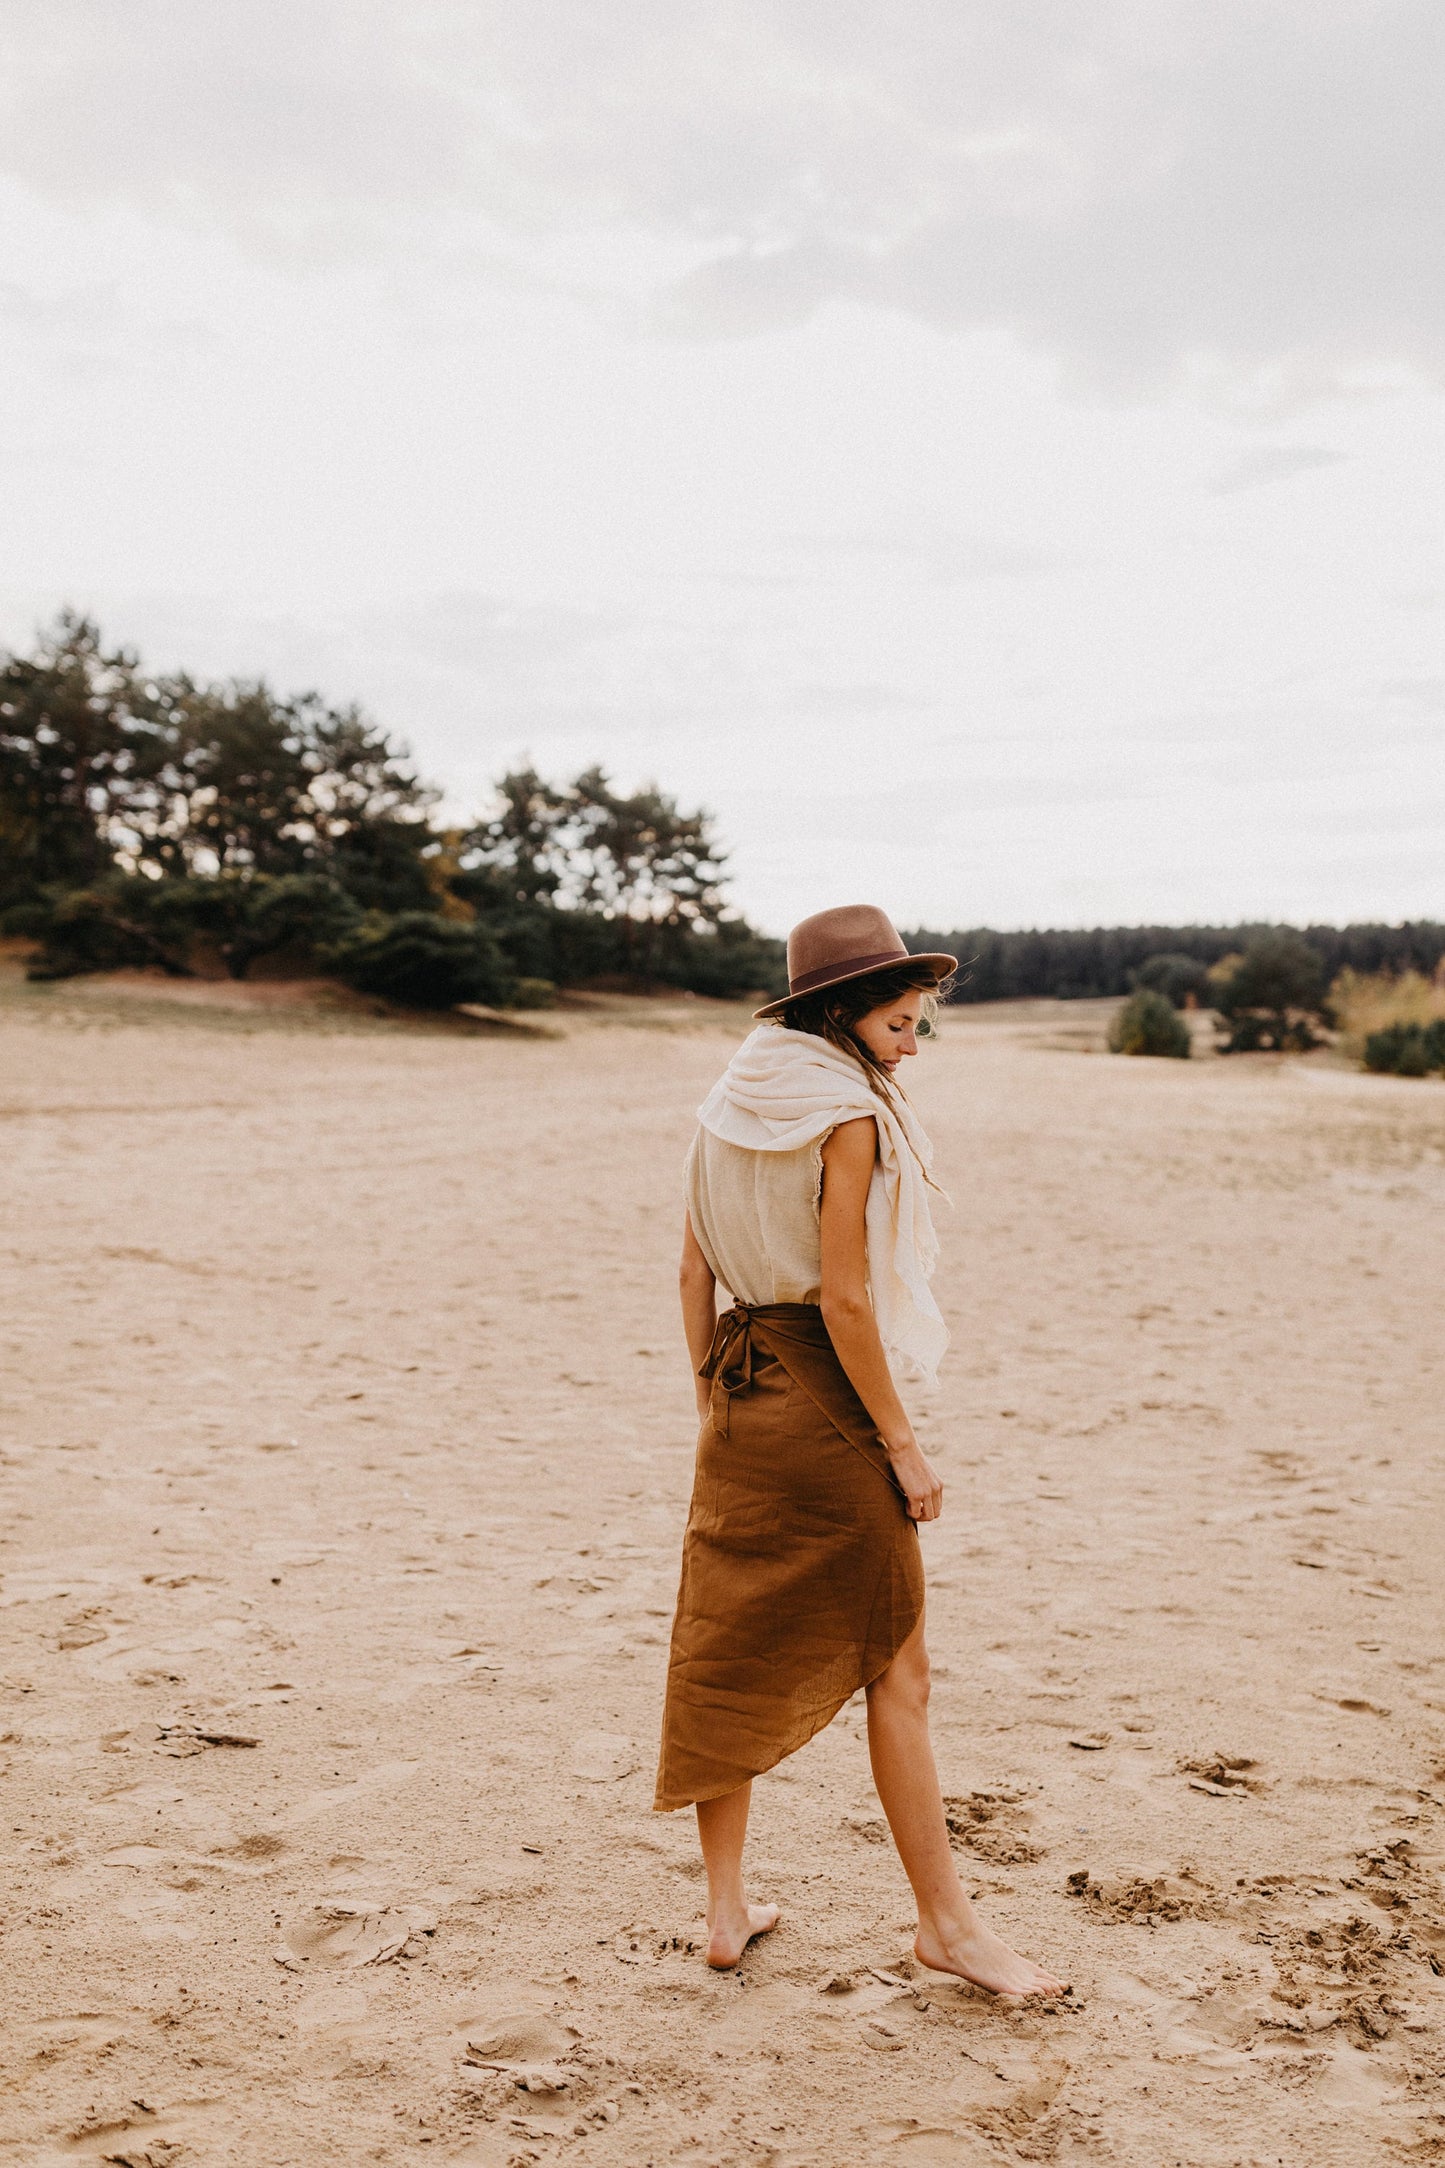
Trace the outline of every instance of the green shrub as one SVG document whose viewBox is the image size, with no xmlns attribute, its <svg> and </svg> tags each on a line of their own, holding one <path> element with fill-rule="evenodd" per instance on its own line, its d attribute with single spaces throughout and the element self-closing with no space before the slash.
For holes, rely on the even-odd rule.
<svg viewBox="0 0 1445 2168">
<path fill-rule="evenodd" d="M 15 903 L 0 911 L 0 938 L 43 940 L 51 923 L 52 907 L 40 899 L 32 899 Z"/>
<path fill-rule="evenodd" d="M 264 956 L 284 953 L 298 964 L 315 966 L 328 960 L 359 928 L 363 914 L 357 902 L 333 879 L 323 874 L 259 877 L 246 884 L 241 918 L 224 949 L 227 966 L 233 978 L 244 979 L 252 963 Z"/>
<path fill-rule="evenodd" d="M 1111 1051 L 1122 1054 L 1182 1058 L 1190 1057 L 1191 1044 L 1188 1026 L 1169 1000 L 1161 993 L 1144 989 L 1132 995 L 1117 1012 L 1110 1026 L 1108 1042 Z"/>
<path fill-rule="evenodd" d="M 43 945 L 27 967 L 27 977 L 40 982 L 93 972 L 157 966 L 172 976 L 191 976 L 182 951 L 150 923 L 149 892 L 154 884 L 140 878 L 47 896 L 44 918 L 33 923 L 31 932 Z"/>
<path fill-rule="evenodd" d="M 1162 994 L 1175 1008 L 1182 1008 L 1191 995 L 1203 1004 L 1209 989 L 1209 973 L 1207 965 L 1196 957 L 1173 953 L 1160 953 L 1148 957 L 1129 976 L 1135 990 L 1147 990 Z"/>
<path fill-rule="evenodd" d="M 523 976 L 516 979 L 512 988 L 509 1005 L 516 1009 L 540 1009 L 552 1007 L 556 999 L 556 987 L 552 981 L 544 978 Z"/>
<path fill-rule="evenodd" d="M 25 931 L 44 944 L 30 975 L 51 978 L 132 966 L 157 966 L 174 975 L 190 975 L 199 945 L 210 948 L 239 979 L 256 956 L 289 946 L 307 953 L 337 940 L 360 921 L 360 909 L 332 882 L 318 875 L 284 878 L 220 876 L 161 879 L 115 873 L 85 889 L 50 891 L 39 902 L 15 908 Z"/>
<path fill-rule="evenodd" d="M 1396 1023 L 1368 1035 L 1364 1047 L 1364 1066 L 1373 1071 L 1411 1077 L 1423 1077 L 1435 1069 L 1445 1069 L 1445 1020 L 1438 1019 L 1426 1027 L 1416 1023 Z"/>
<path fill-rule="evenodd" d="M 1229 976 L 1216 989 L 1215 1006 L 1232 1027 L 1224 1052 L 1304 1051 L 1320 1043 L 1315 1023 L 1327 1017 L 1324 964 L 1315 950 L 1291 929 L 1279 927 L 1252 941 Z"/>
<path fill-rule="evenodd" d="M 1221 1050 L 1226 1053 L 1270 1051 L 1285 1052 L 1308 1052 L 1323 1042 L 1308 1016 L 1278 1018 L 1248 1013 L 1236 1020 Z"/>
<path fill-rule="evenodd" d="M 1397 1068 L 1401 1047 L 1409 1027 L 1402 1024 L 1394 1024 L 1368 1034 L 1364 1042 L 1363 1057 L 1365 1068 L 1378 1073 L 1394 1073 Z"/>
<path fill-rule="evenodd" d="M 331 966 L 339 978 L 356 989 L 412 1008 L 447 1009 L 461 1003 L 500 1004 L 509 1001 L 517 982 L 501 949 L 480 924 L 456 922 L 427 912 L 406 912 L 364 924 L 332 953 Z"/>
<path fill-rule="evenodd" d="M 193 945 L 200 939 L 224 948 L 244 917 L 250 884 L 237 876 L 189 876 L 161 881 L 132 876 L 120 885 L 132 911 L 143 919 L 169 951 L 190 962 Z"/>
</svg>

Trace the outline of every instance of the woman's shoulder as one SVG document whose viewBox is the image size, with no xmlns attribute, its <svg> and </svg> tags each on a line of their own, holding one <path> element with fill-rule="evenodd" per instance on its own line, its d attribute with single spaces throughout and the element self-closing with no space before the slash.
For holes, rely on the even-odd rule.
<svg viewBox="0 0 1445 2168">
<path fill-rule="evenodd" d="M 879 1132 L 877 1118 L 872 1113 L 860 1112 L 839 1122 L 822 1142 L 821 1150 L 824 1158 L 830 1165 L 840 1163 L 871 1167 L 879 1151 Z"/>
</svg>

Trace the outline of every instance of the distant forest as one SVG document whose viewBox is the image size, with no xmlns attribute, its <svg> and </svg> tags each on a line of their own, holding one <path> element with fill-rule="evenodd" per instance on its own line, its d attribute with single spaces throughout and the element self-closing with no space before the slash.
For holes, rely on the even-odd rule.
<svg viewBox="0 0 1445 2168">
<path fill-rule="evenodd" d="M 960 957 L 959 981 L 953 999 L 961 1004 L 1048 997 L 1069 999 L 1125 996 L 1134 988 L 1135 975 L 1152 957 L 1190 957 L 1207 967 L 1248 950 L 1274 927 L 1261 921 L 1228 926 L 1145 926 L 1004 932 L 989 928 L 909 930 L 905 941 L 913 951 L 943 951 Z M 1445 923 L 1421 920 L 1394 926 L 1366 923 L 1337 927 L 1313 924 L 1300 930 L 1303 940 L 1321 958 L 1326 985 L 1346 966 L 1362 974 L 1417 972 L 1432 976 L 1445 953 Z"/>
<path fill-rule="evenodd" d="M 353 707 L 335 709 L 314 693 L 283 697 L 259 680 L 214 684 L 148 670 L 132 651 L 107 647 L 94 623 L 66 612 L 31 654 L 0 654 L 0 933 L 33 943 L 28 970 L 37 980 L 132 966 L 181 976 L 322 973 L 401 1004 L 442 1008 L 465 1002 L 542 1006 L 568 986 L 671 987 L 731 999 L 785 991 L 785 944 L 754 929 L 728 902 L 727 855 L 705 810 L 687 810 L 652 785 L 624 794 L 595 766 L 559 783 L 524 767 L 498 779 L 488 806 L 452 824 L 404 748 Z M 1316 1004 L 1344 966 L 1362 974 L 1433 973 L 1445 951 L 1445 924 L 1303 928 L 1308 955 L 1256 925 L 1020 931 L 915 929 L 908 944 L 960 956 L 957 1002 L 1125 996 L 1155 986 L 1175 1001 L 1219 995 L 1202 970 L 1265 944 L 1294 988 L 1275 1007 Z"/>
</svg>

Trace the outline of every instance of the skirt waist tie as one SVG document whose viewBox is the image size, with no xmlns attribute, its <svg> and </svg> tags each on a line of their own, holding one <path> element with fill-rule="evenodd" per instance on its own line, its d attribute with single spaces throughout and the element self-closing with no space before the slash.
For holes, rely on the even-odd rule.
<svg viewBox="0 0 1445 2168">
<path fill-rule="evenodd" d="M 792 1304 L 754 1305 L 735 1303 L 717 1318 L 712 1342 L 698 1374 L 712 1384 L 711 1416 L 718 1435 L 728 1437 L 732 1397 L 751 1388 L 755 1367 L 754 1320 L 764 1325 L 792 1320 L 816 1326 L 820 1318 L 816 1306 Z M 757 1368 L 776 1361 L 777 1357 L 764 1348 Z"/>
<path fill-rule="evenodd" d="M 715 1431 L 724 1438 L 729 1434 L 731 1400 L 734 1393 L 750 1389 L 753 1373 L 753 1350 L 750 1309 L 746 1306 L 734 1305 L 718 1316 L 711 1345 L 698 1374 L 712 1383 L 711 1414 Z"/>
</svg>

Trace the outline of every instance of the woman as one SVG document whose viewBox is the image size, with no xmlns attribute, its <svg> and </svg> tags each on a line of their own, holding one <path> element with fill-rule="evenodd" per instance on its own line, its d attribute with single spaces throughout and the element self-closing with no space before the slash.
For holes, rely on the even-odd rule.
<svg viewBox="0 0 1445 2168">
<path fill-rule="evenodd" d="M 943 954 L 910 956 L 884 912 L 858 905 L 823 912 L 795 927 L 788 941 L 789 995 L 757 1012 L 760 1022 L 705 1103 L 687 1165 L 681 1293 L 702 1425 L 672 1645 L 656 1800 L 659 1811 L 695 1804 L 708 1882 L 709 1964 L 725 1969 L 777 1921 L 777 1906 L 748 1903 L 741 1870 L 752 1779 L 812 1738 L 859 1689 L 866 1689 L 870 1756 L 876 1787 L 918 1904 L 917 1959 L 1005 1996 L 1062 1993 L 1061 1982 L 1013 1950 L 978 1918 L 954 1869 L 927 1723 L 928 1664 L 923 1635 L 924 1581 L 915 1522 L 939 1517 L 943 1484 L 917 1443 L 894 1378 L 932 1380 L 948 1336 L 927 1284 L 937 1254 L 928 1205 L 930 1146 L 896 1080 L 957 961 Z M 719 1318 L 718 1284 L 733 1298 Z"/>
</svg>

